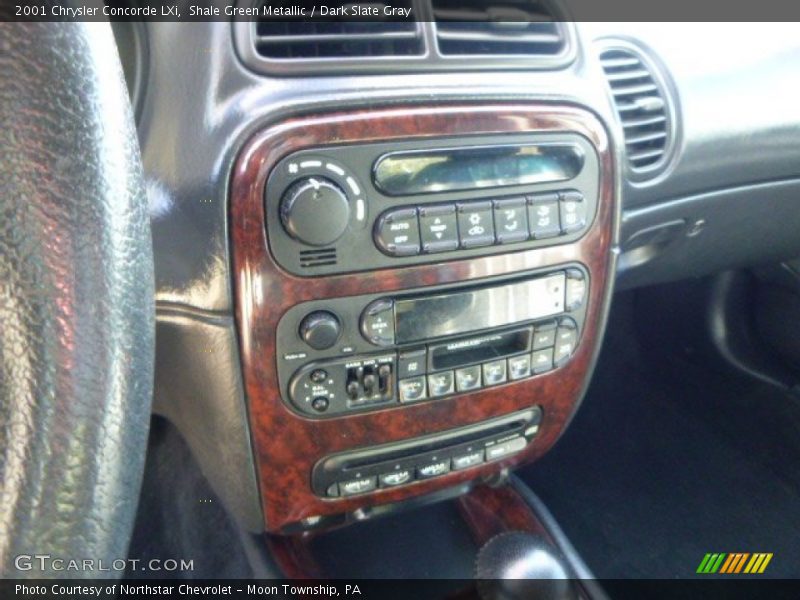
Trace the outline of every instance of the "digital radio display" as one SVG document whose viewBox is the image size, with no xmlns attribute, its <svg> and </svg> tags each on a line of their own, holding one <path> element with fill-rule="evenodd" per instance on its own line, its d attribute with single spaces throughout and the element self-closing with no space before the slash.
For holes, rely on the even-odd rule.
<svg viewBox="0 0 800 600">
<path fill-rule="evenodd" d="M 572 179 L 581 171 L 584 161 L 583 151 L 577 146 L 570 144 L 527 144 L 523 145 L 502 145 L 426 150 L 390 153 L 377 160 L 374 170 L 374 180 L 376 187 L 388 195 L 397 196 L 554 182 Z"/>
</svg>

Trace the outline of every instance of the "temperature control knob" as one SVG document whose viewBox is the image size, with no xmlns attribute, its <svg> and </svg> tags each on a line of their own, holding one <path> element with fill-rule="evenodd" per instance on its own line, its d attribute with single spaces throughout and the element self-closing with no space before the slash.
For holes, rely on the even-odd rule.
<svg viewBox="0 0 800 600">
<path fill-rule="evenodd" d="M 281 220 L 286 231 L 295 239 L 310 246 L 323 246 L 331 244 L 340 238 L 347 228 L 350 217 L 349 203 L 346 194 L 338 185 L 326 178 L 313 176 L 295 181 L 285 192 L 281 200 L 280 210 Z"/>
<path fill-rule="evenodd" d="M 326 311 L 314 311 L 306 316 L 300 324 L 299 331 L 300 336 L 306 344 L 317 350 L 324 350 L 333 346 L 339 338 L 341 327 L 340 321 L 333 313 Z"/>
</svg>

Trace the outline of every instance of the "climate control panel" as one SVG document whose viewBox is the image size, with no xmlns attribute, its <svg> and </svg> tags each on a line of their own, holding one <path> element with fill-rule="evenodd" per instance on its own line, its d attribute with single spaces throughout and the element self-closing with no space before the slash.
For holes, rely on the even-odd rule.
<svg viewBox="0 0 800 600">
<path fill-rule="evenodd" d="M 264 194 L 268 239 L 271 252 L 280 265 L 293 274 L 311 276 L 368 270 L 503 253 L 576 241 L 588 230 L 598 211 L 599 165 L 596 150 L 586 138 L 570 132 L 504 135 L 337 146 L 296 151 L 280 160 L 270 174 Z"/>
</svg>

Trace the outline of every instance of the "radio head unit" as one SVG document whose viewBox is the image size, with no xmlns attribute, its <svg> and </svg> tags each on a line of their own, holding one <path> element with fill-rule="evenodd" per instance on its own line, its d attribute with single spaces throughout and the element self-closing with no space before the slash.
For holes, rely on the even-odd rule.
<svg viewBox="0 0 800 600">
<path fill-rule="evenodd" d="M 405 292 L 395 295 L 366 295 L 307 302 L 297 305 L 285 314 L 278 325 L 278 350 L 279 382 L 287 405 L 307 416 L 322 418 L 402 406 L 524 379 L 554 370 L 565 364 L 576 350 L 583 327 L 589 288 L 588 274 L 583 266 L 575 264 L 564 268 L 497 280 L 470 286 L 459 285 Z M 338 324 L 340 335 L 324 348 L 314 348 L 306 339 L 304 327 L 313 316 L 323 313 Z"/>
<path fill-rule="evenodd" d="M 387 268 L 504 253 L 572 242 L 584 235 L 597 215 L 599 164 L 595 147 L 579 133 L 541 133 L 472 136 L 331 146 L 301 150 L 282 158 L 271 172 L 264 193 L 266 221 L 270 249 L 279 265 L 295 275 L 308 276 Z"/>
</svg>

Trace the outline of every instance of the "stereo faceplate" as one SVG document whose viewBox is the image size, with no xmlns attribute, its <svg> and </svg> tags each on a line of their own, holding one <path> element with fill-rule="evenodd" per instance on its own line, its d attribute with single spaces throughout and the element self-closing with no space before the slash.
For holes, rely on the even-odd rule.
<svg viewBox="0 0 800 600">
<path fill-rule="evenodd" d="M 334 113 L 302 115 L 278 122 L 255 134 L 242 150 L 232 172 L 230 191 L 234 296 L 245 387 L 266 528 L 274 533 L 329 525 L 352 513 L 362 518 L 404 502 L 447 489 L 457 489 L 543 455 L 555 443 L 574 414 L 591 370 L 605 321 L 614 271 L 619 210 L 614 157 L 606 129 L 594 113 L 575 105 L 518 103 L 388 106 Z M 491 136 L 535 138 L 545 135 L 562 136 L 566 131 L 590 142 L 600 168 L 599 197 L 595 215 L 575 241 L 561 244 L 552 240 L 516 251 L 483 247 L 467 250 L 456 258 L 442 253 L 435 256 L 387 259 L 383 269 L 322 277 L 298 277 L 277 261 L 264 230 L 275 224 L 283 230 L 278 214 L 265 212 L 264 193 L 268 178 L 283 158 L 302 150 L 384 143 L 394 148 L 400 144 Z M 415 402 L 393 409 L 357 412 L 344 418 L 313 419 L 293 409 L 283 398 L 291 373 L 306 361 L 293 362 L 280 387 L 276 385 L 282 352 L 292 352 L 292 347 L 276 337 L 279 322 L 291 314 L 293 322 L 282 323 L 296 342 L 302 316 L 294 307 L 314 302 L 320 310 L 342 298 L 355 298 L 367 293 L 377 297 L 398 298 L 411 289 L 421 293 L 487 282 L 510 281 L 521 275 L 557 271 L 571 264 L 585 265 L 590 281 L 578 348 L 567 364 L 551 373 L 426 402 Z M 319 497 L 311 486 L 313 467 L 326 457 L 458 429 L 528 409 L 539 404 L 544 415 L 535 438 L 515 455 L 405 485 L 382 488 L 355 496 Z M 336 337 L 337 324 L 320 314 L 313 323 L 328 322 L 323 330 L 306 336 L 323 347 Z M 308 263 L 336 260 L 325 246 L 307 250 Z M 341 321 L 341 336 L 356 330 L 360 314 L 354 313 L 349 325 Z M 385 350 L 371 345 L 365 355 L 380 354 Z M 356 256 L 350 268 L 360 270 L 362 257 Z M 414 264 L 414 260 L 429 260 L 435 264 Z M 300 227 L 298 234 L 306 237 L 310 232 Z"/>
<path fill-rule="evenodd" d="M 391 296 L 373 294 L 301 303 L 287 312 L 278 325 L 278 375 L 284 401 L 303 415 L 322 418 L 394 407 L 448 397 L 534 377 L 562 367 L 576 351 L 585 317 L 590 282 L 587 270 L 580 264 L 569 264 L 559 268 L 485 281 L 479 284 L 440 286 L 409 291 Z M 341 336 L 329 349 L 313 349 L 299 334 L 309 315 L 323 312 L 333 316 L 341 325 Z"/>
</svg>

